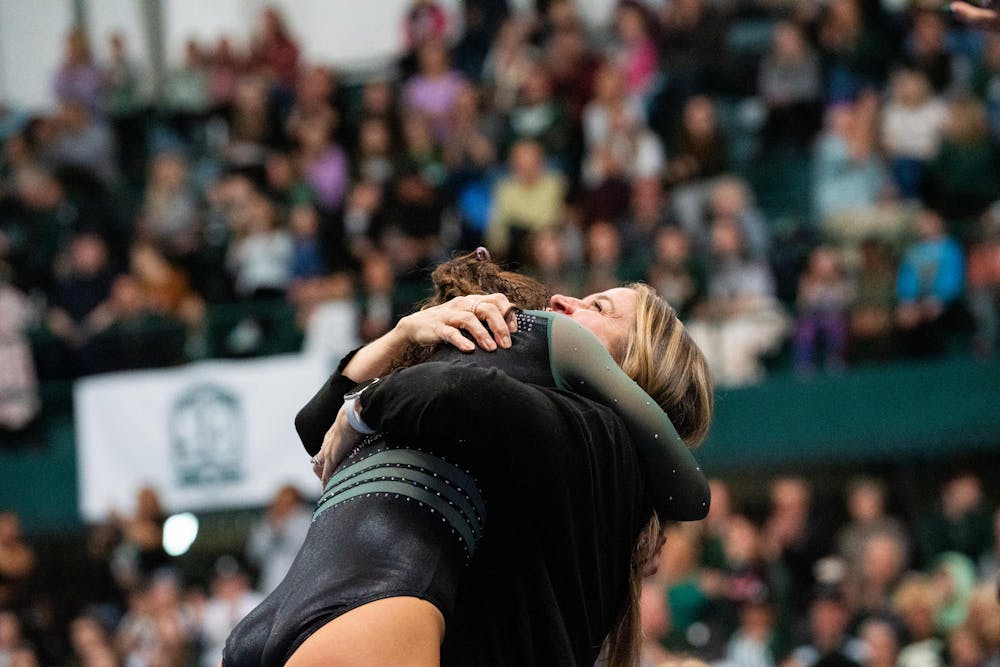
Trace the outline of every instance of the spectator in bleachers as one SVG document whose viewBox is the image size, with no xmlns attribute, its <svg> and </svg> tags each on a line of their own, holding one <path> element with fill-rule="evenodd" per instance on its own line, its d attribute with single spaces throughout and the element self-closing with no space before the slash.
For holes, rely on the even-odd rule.
<svg viewBox="0 0 1000 667">
<path fill-rule="evenodd" d="M 720 663 L 726 667 L 774 667 L 783 658 L 781 641 L 776 624 L 777 619 L 773 594 L 764 578 L 748 573 L 737 581 L 739 590 L 734 592 L 733 601 L 738 607 L 739 623 L 726 644 L 724 661 Z"/>
<path fill-rule="evenodd" d="M 448 15 L 440 5 L 433 0 L 416 0 L 406 14 L 404 21 L 404 33 L 406 41 L 406 48 L 409 53 L 417 52 L 426 42 L 443 40 L 447 37 L 449 25 Z"/>
<path fill-rule="evenodd" d="M 890 170 L 901 197 L 905 199 L 918 199 L 923 195 L 927 172 L 930 162 L 937 156 L 947 113 L 945 103 L 935 96 L 925 74 L 917 69 L 900 69 L 892 76 L 890 86 L 890 98 L 884 109 L 881 132 L 882 144 L 888 160 Z"/>
<path fill-rule="evenodd" d="M 616 9 L 615 30 L 617 41 L 613 48 L 613 53 L 620 66 L 625 77 L 628 94 L 642 100 L 645 105 L 656 90 L 658 83 L 659 52 L 653 33 L 653 19 L 648 9 L 641 3 L 635 0 L 623 0 Z"/>
<path fill-rule="evenodd" d="M 584 293 L 595 293 L 614 288 L 628 282 L 633 282 L 641 277 L 641 273 L 637 273 L 634 267 L 625 262 L 622 255 L 622 240 L 618 229 L 612 222 L 599 220 L 592 223 L 588 228 L 585 235 L 587 268 L 583 289 Z"/>
<path fill-rule="evenodd" d="M 916 241 L 906 249 L 900 262 L 896 290 L 896 322 L 904 351 L 916 356 L 938 354 L 943 351 L 947 325 L 963 287 L 964 271 L 962 250 L 957 241 L 948 235 L 943 221 L 938 214 L 930 210 L 924 210 L 918 215 L 915 223 Z"/>
<path fill-rule="evenodd" d="M 848 583 L 851 587 L 850 591 L 853 613 L 863 616 L 875 615 L 879 616 L 891 613 L 891 595 L 903 574 L 907 565 L 906 550 L 906 543 L 903 537 L 892 533 L 874 533 L 864 542 L 859 571 L 849 571 Z"/>
<path fill-rule="evenodd" d="M 395 306 L 393 300 L 393 293 L 395 286 L 395 278 L 392 263 L 386 254 L 378 252 L 371 252 L 362 260 L 359 284 L 361 314 L 358 328 L 360 337 L 363 342 L 370 342 L 390 330 L 394 323 Z"/>
<path fill-rule="evenodd" d="M 816 143 L 813 168 L 814 172 L 813 201 L 817 219 L 821 225 L 851 226 L 851 220 L 863 215 L 881 200 L 887 180 L 884 166 L 877 152 L 869 123 L 870 115 L 866 108 L 867 101 L 842 102 L 828 109 L 824 130 Z M 847 218 L 843 223 L 836 218 Z"/>
<path fill-rule="evenodd" d="M 668 529 L 656 576 L 669 609 L 670 629 L 663 643 L 669 651 L 689 651 L 698 641 L 691 641 L 688 631 L 691 626 L 701 621 L 708 610 L 709 600 L 702 586 L 698 564 L 700 555 L 697 541 L 693 533 L 682 526 L 675 526 Z"/>
<path fill-rule="evenodd" d="M 784 21 L 775 25 L 770 50 L 761 63 L 758 80 L 758 91 L 767 109 L 767 119 L 763 135 L 769 145 L 786 143 L 786 139 L 793 146 L 804 149 L 808 147 L 819 128 L 823 87 L 819 60 L 806 38 L 801 27 L 792 22 Z"/>
<path fill-rule="evenodd" d="M 848 330 L 848 308 L 853 295 L 852 286 L 844 274 L 839 257 L 833 247 L 821 246 L 812 251 L 806 270 L 800 275 L 797 298 L 798 317 L 794 337 L 794 348 L 796 368 L 799 373 L 808 374 L 814 371 L 817 361 L 820 336 L 823 342 L 823 356 L 826 367 L 835 372 L 844 369 Z"/>
<path fill-rule="evenodd" d="M 252 67 L 265 74 L 272 84 L 289 93 L 294 90 L 299 72 L 300 47 L 290 33 L 280 13 L 273 7 L 265 7 L 260 13 L 257 30 L 250 48 L 250 62 Z"/>
<path fill-rule="evenodd" d="M 570 117 L 575 122 L 580 122 L 584 108 L 593 95 L 595 73 L 598 68 L 597 58 L 587 48 L 586 36 L 578 26 L 556 31 L 551 37 L 545 53 L 545 61 L 551 75 L 554 94 L 565 104 Z"/>
<path fill-rule="evenodd" d="M 184 157 L 177 151 L 162 151 L 153 158 L 142 206 L 136 221 L 136 237 L 155 243 L 167 256 L 178 259 L 188 257 L 196 251 L 199 243 L 198 204 L 195 193 L 188 180 L 188 168 Z"/>
<path fill-rule="evenodd" d="M 886 513 L 886 486 L 880 479 L 869 477 L 857 477 L 848 482 L 846 491 L 847 511 L 850 521 L 839 529 L 836 541 L 838 555 L 844 558 L 850 570 L 855 571 L 859 570 L 863 563 L 865 546 L 873 537 L 881 535 L 890 535 L 903 541 L 904 550 L 903 557 L 907 555 L 908 547 L 906 543 L 907 535 L 901 522 Z"/>
<path fill-rule="evenodd" d="M 706 92 L 713 86 L 719 67 L 726 59 L 725 39 L 729 28 L 727 18 L 715 4 L 704 0 L 679 0 L 666 5 L 661 17 L 660 50 L 661 68 L 667 78 L 667 101 L 677 100 L 681 103 L 692 95 Z"/>
<path fill-rule="evenodd" d="M 119 166 L 124 175 L 141 173 L 145 168 L 146 153 L 144 144 L 146 140 L 143 113 L 148 93 L 144 88 L 141 67 L 129 52 L 125 36 L 121 31 L 115 31 L 109 37 L 110 60 L 104 67 L 104 105 L 107 110 L 109 122 L 114 131 L 116 145 L 119 152 Z"/>
<path fill-rule="evenodd" d="M 313 194 L 315 201 L 321 210 L 328 212 L 337 210 L 342 204 L 347 192 L 349 181 L 348 161 L 346 153 L 333 139 L 335 117 L 324 118 L 319 116 L 313 116 L 300 120 L 295 129 L 300 152 L 298 157 L 302 173 Z"/>
<path fill-rule="evenodd" d="M 927 563 L 944 552 L 953 551 L 961 553 L 976 561 L 993 545 L 992 513 L 983 492 L 981 479 L 971 471 L 959 471 L 951 476 L 941 488 L 940 505 L 921 522 L 917 533 L 922 556 Z"/>
<path fill-rule="evenodd" d="M 1000 35 L 992 35 L 988 39 L 983 51 L 983 57 L 974 63 L 971 79 L 971 87 L 977 97 L 985 103 L 991 132 L 995 141 L 1000 141 Z"/>
<path fill-rule="evenodd" d="M 275 116 L 276 112 L 270 101 L 267 81 L 258 74 L 247 74 L 238 80 L 228 119 L 228 134 L 229 144 L 227 148 L 229 160 L 239 165 L 248 165 L 263 162 L 267 148 L 281 145 L 281 128 Z"/>
<path fill-rule="evenodd" d="M 896 274 L 892 261 L 889 247 L 880 240 L 872 238 L 864 241 L 861 246 L 861 265 L 856 278 L 855 297 L 850 306 L 850 357 L 852 361 L 867 358 L 872 356 L 884 359 L 889 356 L 889 346 L 892 329 Z"/>
<path fill-rule="evenodd" d="M 635 178 L 631 184 L 630 206 L 627 214 L 619 220 L 619 226 L 622 236 L 624 256 L 631 262 L 645 269 L 653 261 L 655 240 L 660 228 L 673 222 L 664 192 L 661 178 Z"/>
<path fill-rule="evenodd" d="M 74 666 L 85 667 L 113 667 L 119 664 L 112 645 L 106 628 L 96 615 L 86 613 L 73 619 L 69 628 L 70 644 L 73 652 Z"/>
<path fill-rule="evenodd" d="M 211 103 L 208 86 L 208 71 L 204 54 L 196 40 L 188 39 L 185 44 L 185 53 L 183 62 L 179 66 L 171 68 L 166 72 L 163 87 L 163 97 L 164 105 L 173 118 L 175 127 L 184 140 L 192 141 L 195 137 L 195 130 L 197 123 L 210 108 Z"/>
<path fill-rule="evenodd" d="M 448 135 L 450 128 L 450 117 L 458 96 L 465 85 L 464 79 L 460 73 L 450 68 L 449 57 L 445 44 L 438 42 L 428 42 L 419 49 L 419 72 L 409 79 L 404 86 L 402 93 L 402 101 L 407 112 L 426 115 L 431 121 L 435 137 L 440 139 Z"/>
<path fill-rule="evenodd" d="M 282 151 L 274 151 L 268 155 L 264 166 L 265 170 L 265 179 L 264 194 L 276 204 L 282 216 L 288 215 L 293 208 L 302 205 L 313 205 L 313 199 L 312 192 L 299 170 L 293 155 Z"/>
<path fill-rule="evenodd" d="M 526 270 L 549 288 L 554 294 L 569 294 L 582 290 L 581 284 L 583 279 L 579 267 L 573 266 L 566 240 L 568 231 L 557 226 L 532 233 L 528 241 L 530 249 L 528 255 Z"/>
<path fill-rule="evenodd" d="M 887 52 L 883 41 L 866 19 L 860 3 L 856 0 L 832 0 L 826 7 L 825 14 L 819 27 L 819 40 L 827 71 L 827 99 L 834 103 L 842 103 L 852 99 L 867 88 L 880 86 L 884 77 Z"/>
<path fill-rule="evenodd" d="M 679 226 L 665 226 L 658 229 L 651 243 L 652 257 L 645 280 L 684 318 L 703 291 L 703 280 L 695 265 L 690 238 Z"/>
<path fill-rule="evenodd" d="M 994 177 L 1000 170 L 1000 150 L 991 136 L 983 103 L 972 97 L 959 97 L 949 102 L 941 149 L 931 166 L 928 203 L 952 223 L 978 218 L 992 202 L 1000 197 L 1000 180 Z"/>
<path fill-rule="evenodd" d="M 211 108 L 217 112 L 224 112 L 233 101 L 239 77 L 245 72 L 246 64 L 243 57 L 235 51 L 231 41 L 225 36 L 220 36 L 208 58 L 208 80 L 207 87 Z"/>
<path fill-rule="evenodd" d="M 311 122 L 324 122 L 336 125 L 335 109 L 334 105 L 337 87 L 333 72 L 327 67 L 314 66 L 306 69 L 301 76 L 295 89 L 294 103 L 287 113 L 284 125 L 285 133 L 291 137 L 297 136 L 301 124 Z"/>
<path fill-rule="evenodd" d="M 899 652 L 898 667 L 941 667 L 945 664 L 943 657 L 944 644 L 936 634 L 936 619 L 939 609 L 938 597 L 931 579 L 922 573 L 913 573 L 905 578 L 893 595 L 893 608 L 905 631 L 908 641 Z"/>
<path fill-rule="evenodd" d="M 594 91 L 593 98 L 583 109 L 584 146 L 589 149 L 605 145 L 612 132 L 613 118 L 620 114 L 640 123 L 645 118 L 641 106 L 635 99 L 628 96 L 623 72 L 619 66 L 611 61 L 605 61 L 594 74 Z"/>
<path fill-rule="evenodd" d="M 6 275 L 10 271 L 0 263 L 0 439 L 9 433 L 20 431 L 28 427 L 39 413 L 41 405 L 38 393 L 38 379 L 32 352 L 26 334 L 35 316 L 31 304 L 22 292 L 10 284 Z"/>
<path fill-rule="evenodd" d="M 182 269 L 172 264 L 163 253 L 151 244 L 142 241 L 134 243 L 130 250 L 130 272 L 136 281 L 142 293 L 141 298 L 156 315 L 180 321 L 190 329 L 195 330 L 202 324 L 205 314 L 204 300 L 192 289 L 188 276 Z"/>
<path fill-rule="evenodd" d="M 106 186 L 114 184 L 119 174 L 116 159 L 116 148 L 113 134 L 103 119 L 94 115 L 83 102 L 68 98 L 62 104 L 56 117 L 58 125 L 58 134 L 51 148 L 50 156 L 56 167 L 71 167 L 91 173 L 95 176 Z"/>
<path fill-rule="evenodd" d="M 273 202 L 257 192 L 251 198 L 237 223 L 236 237 L 230 246 L 227 262 L 234 278 L 236 294 L 245 299 L 275 299 L 283 296 L 291 280 L 291 270 L 294 251 L 293 241 L 287 230 L 280 227 L 277 218 L 277 214 Z"/>
<path fill-rule="evenodd" d="M 166 665 L 191 664 L 195 656 L 196 620 L 191 612 L 182 605 L 180 596 L 179 583 L 173 575 L 160 573 L 130 593 L 127 612 L 117 627 L 115 642 L 118 651 L 126 665 Z"/>
<path fill-rule="evenodd" d="M 965 627 L 971 632 L 983 648 L 986 656 L 985 664 L 991 667 L 1000 659 L 1000 600 L 992 582 L 976 586 L 970 599 L 967 620 Z"/>
<path fill-rule="evenodd" d="M 767 264 L 748 258 L 741 231 L 735 222 L 723 219 L 711 229 L 711 257 L 707 273 L 705 299 L 694 307 L 692 321 L 688 326 L 689 332 L 705 354 L 716 383 L 723 386 L 740 386 L 754 383 L 764 375 L 761 357 L 773 350 L 783 339 L 787 329 L 787 318 L 776 301 L 773 276 Z"/>
<path fill-rule="evenodd" d="M 918 9 L 915 13 L 909 39 L 903 61 L 909 67 L 923 73 L 936 93 L 944 93 L 951 85 L 955 67 L 952 54 L 947 47 L 947 28 L 943 15 L 932 9 Z"/>
<path fill-rule="evenodd" d="M 12 653 L 19 647 L 24 640 L 22 633 L 22 625 L 20 620 L 15 612 L 4 609 L 0 611 L 0 664 L 9 665 Z"/>
<path fill-rule="evenodd" d="M 660 178 L 665 166 L 665 157 L 662 145 L 658 137 L 642 123 L 632 116 L 625 107 L 620 107 L 610 112 L 608 131 L 603 141 L 591 145 L 583 167 L 583 182 L 590 188 L 597 189 L 611 180 L 622 178 L 629 182 L 639 179 Z"/>
<path fill-rule="evenodd" d="M 0 610 L 8 609 L 17 610 L 27 607 L 37 563 L 35 551 L 23 536 L 18 515 L 9 511 L 1 511 L 0 516 Z M 7 621 L 11 620 L 8 616 Z"/>
<path fill-rule="evenodd" d="M 701 182 L 723 174 L 728 166 L 728 148 L 726 138 L 719 124 L 714 103 L 708 96 L 692 96 L 685 104 L 679 127 L 669 146 L 670 159 L 666 176 L 669 183 L 676 185 Z"/>
<path fill-rule="evenodd" d="M 266 595 L 275 589 L 284 577 L 300 549 L 312 520 L 312 513 L 305 504 L 301 495 L 293 485 L 281 487 L 272 499 L 264 516 L 255 525 L 249 535 L 247 545 L 247 556 L 250 563 L 259 569 L 259 578 L 257 588 L 261 595 Z"/>
<path fill-rule="evenodd" d="M 792 653 L 791 658 L 793 664 L 799 667 L 812 667 L 816 665 L 837 665 L 842 667 L 857 666 L 862 664 L 865 654 L 864 644 L 850 634 L 851 613 L 843 593 L 836 584 L 820 584 L 809 605 L 809 643 L 796 648 Z"/>
<path fill-rule="evenodd" d="M 374 117 L 363 120 L 359 130 L 357 150 L 352 163 L 353 176 L 358 180 L 371 182 L 386 187 L 395 176 L 396 164 L 396 148 L 391 129 L 383 118 Z M 454 143 L 461 144 L 461 140 Z"/>
<path fill-rule="evenodd" d="M 976 636 L 968 628 L 960 627 L 948 633 L 948 650 L 950 667 L 978 667 L 985 663 L 986 653 L 984 647 Z"/>
<path fill-rule="evenodd" d="M 860 627 L 858 634 L 866 649 L 866 658 L 862 663 L 864 667 L 897 667 L 900 647 L 900 637 L 896 626 L 889 618 L 876 616 L 864 621 Z"/>
<path fill-rule="evenodd" d="M 483 65 L 482 79 L 491 89 L 489 105 L 502 115 L 509 112 L 517 102 L 517 97 L 524 82 L 535 67 L 538 56 L 534 46 L 529 43 L 528 39 L 531 29 L 530 22 L 523 18 L 515 16 L 507 19 L 501 26 Z"/>
<path fill-rule="evenodd" d="M 724 176 L 713 182 L 709 190 L 706 210 L 707 218 L 714 225 L 722 221 L 731 222 L 738 227 L 742 235 L 749 258 L 756 261 L 763 261 L 768 258 L 770 247 L 770 232 L 760 210 L 756 207 L 751 189 L 744 179 L 734 176 Z"/>
<path fill-rule="evenodd" d="M 727 138 L 719 124 L 714 104 L 710 98 L 698 95 L 691 98 L 685 103 L 680 125 L 668 148 L 668 161 L 666 169 L 666 182 L 674 187 L 672 194 L 672 204 L 679 221 L 696 238 L 700 239 L 703 235 L 701 229 L 705 216 L 706 202 L 713 178 L 720 176 L 726 171 L 728 164 Z"/>
<path fill-rule="evenodd" d="M 202 646 L 199 664 L 203 667 L 215 667 L 220 664 L 226 640 L 237 624 L 259 604 L 263 601 L 264 595 L 250 589 L 248 578 L 236 559 L 231 556 L 222 556 L 214 563 L 212 580 L 210 584 L 211 595 L 198 616 L 197 621 L 199 638 Z"/>
<path fill-rule="evenodd" d="M 956 552 L 946 552 L 937 557 L 932 575 L 936 591 L 939 597 L 940 606 L 936 620 L 939 631 L 945 636 L 965 623 L 970 599 L 975 585 L 975 567 L 973 561 L 966 555 Z"/>
<path fill-rule="evenodd" d="M 983 232 L 978 240 L 970 247 L 967 268 L 967 304 L 976 326 L 973 341 L 973 351 L 977 357 L 985 359 L 991 358 L 995 353 L 1000 325 L 1000 257 L 1000 205 L 995 204 L 983 218 L 982 225 Z"/>
<path fill-rule="evenodd" d="M 540 145 L 529 141 L 520 141 L 513 146 L 510 153 L 510 175 L 498 182 L 494 194 L 494 204 L 487 235 L 487 246 L 500 257 L 523 257 L 523 250 L 519 246 L 525 234 L 539 231 L 552 227 L 560 222 L 565 191 L 565 182 L 561 175 L 545 167 L 545 156 Z"/>
<path fill-rule="evenodd" d="M 109 298 L 116 272 L 110 264 L 107 245 L 101 236 L 91 231 L 75 236 L 69 248 L 68 272 L 59 278 L 50 300 L 47 322 L 49 330 L 71 348 L 78 348 L 85 345 L 93 328 L 92 316 L 96 309 Z M 85 358 L 78 361 L 86 365 Z"/>
<path fill-rule="evenodd" d="M 104 74 L 93 59 L 86 31 L 78 27 L 70 30 L 65 39 L 63 60 L 54 78 L 53 87 L 56 99 L 61 102 L 74 101 L 81 103 L 92 113 L 103 113 L 103 103 Z"/>
<path fill-rule="evenodd" d="M 127 593 L 139 591 L 155 573 L 168 565 L 169 559 L 163 546 L 163 527 L 166 517 L 155 490 L 150 487 L 143 487 L 137 491 L 135 511 L 131 517 L 122 515 L 116 509 L 109 512 L 107 524 L 115 531 L 116 542 L 110 555 L 112 572 L 120 589 Z"/>
<path fill-rule="evenodd" d="M 782 477 L 773 481 L 770 487 L 771 510 L 764 527 L 764 543 L 769 551 L 768 557 L 778 560 L 787 573 L 789 602 L 794 613 L 804 612 L 814 580 L 814 564 L 827 554 L 829 549 L 830 529 L 825 519 L 814 506 L 812 488 L 809 482 L 801 477 Z M 842 594 L 842 589 L 836 592 Z"/>
<path fill-rule="evenodd" d="M 546 68 L 539 63 L 528 70 L 520 86 L 517 101 L 508 114 L 503 139 L 504 148 L 508 149 L 519 140 L 530 140 L 539 143 L 543 148 L 548 158 L 564 169 L 568 166 L 570 143 L 574 137 L 566 110 L 553 94 L 551 78 Z"/>
</svg>

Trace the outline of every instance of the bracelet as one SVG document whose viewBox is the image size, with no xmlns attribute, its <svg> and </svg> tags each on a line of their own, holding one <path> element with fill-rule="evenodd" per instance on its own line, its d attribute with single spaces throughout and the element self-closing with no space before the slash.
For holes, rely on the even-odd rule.
<svg viewBox="0 0 1000 667">
<path fill-rule="evenodd" d="M 375 433 L 376 431 L 366 424 L 358 412 L 358 404 L 359 396 L 352 396 L 345 399 L 344 405 L 348 422 L 352 429 L 361 434 L 368 435 Z"/>
</svg>

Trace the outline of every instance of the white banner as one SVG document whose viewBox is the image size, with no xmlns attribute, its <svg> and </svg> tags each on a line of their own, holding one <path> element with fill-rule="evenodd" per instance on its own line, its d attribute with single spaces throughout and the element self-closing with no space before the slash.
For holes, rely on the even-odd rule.
<svg viewBox="0 0 1000 667">
<path fill-rule="evenodd" d="M 166 511 L 222 509 L 266 504 L 282 484 L 293 484 L 308 495 L 318 495 L 320 489 L 294 427 L 294 416 L 328 377 L 329 369 L 315 356 L 280 356 L 261 360 L 203 362 L 176 369 L 121 373 L 84 379 L 76 383 L 75 398 L 80 511 L 85 521 L 103 521 L 111 509 L 131 513 L 138 489 L 147 484 L 156 489 Z"/>
</svg>

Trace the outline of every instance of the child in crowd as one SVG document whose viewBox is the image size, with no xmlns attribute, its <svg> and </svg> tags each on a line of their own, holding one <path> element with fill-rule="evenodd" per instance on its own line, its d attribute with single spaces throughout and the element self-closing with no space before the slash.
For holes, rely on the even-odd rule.
<svg viewBox="0 0 1000 667">
<path fill-rule="evenodd" d="M 818 337 L 822 337 L 824 343 L 825 363 L 830 370 L 838 370 L 844 368 L 848 326 L 848 310 L 852 296 L 852 286 L 844 274 L 839 258 L 833 248 L 822 246 L 813 251 L 806 270 L 800 278 L 797 303 L 799 316 L 796 326 L 794 341 L 796 369 L 801 373 L 808 373 L 815 369 Z"/>
</svg>

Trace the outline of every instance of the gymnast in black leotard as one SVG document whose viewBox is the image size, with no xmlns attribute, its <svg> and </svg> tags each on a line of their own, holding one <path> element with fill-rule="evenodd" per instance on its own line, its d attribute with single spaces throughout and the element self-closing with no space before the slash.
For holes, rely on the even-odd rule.
<svg viewBox="0 0 1000 667">
<path fill-rule="evenodd" d="M 380 409 L 377 395 L 364 408 L 394 429 L 368 437 L 338 468 L 326 485 L 305 544 L 283 583 L 235 629 L 227 645 L 224 662 L 228 667 L 283 664 L 312 633 L 338 616 L 373 601 L 402 595 L 430 601 L 450 624 L 461 577 L 489 530 L 492 503 L 511 483 L 511 452 L 494 446 L 471 445 L 446 429 L 429 439 L 426 432 L 435 428 L 413 414 L 423 414 L 433 423 L 429 409 L 413 413 L 410 397 L 425 395 L 449 384 L 493 392 L 492 401 L 504 404 L 496 413 L 521 415 L 527 427 L 553 409 L 578 413 L 586 421 L 591 406 L 576 399 L 553 405 L 544 403 L 554 389 L 574 391 L 607 406 L 601 417 L 611 432 L 628 431 L 612 439 L 626 445 L 606 454 L 597 446 L 579 449 L 623 468 L 608 486 L 593 493 L 607 501 L 606 513 L 619 516 L 622 529 L 609 547 L 618 557 L 607 559 L 607 573 L 621 572 L 646 515 L 634 509 L 652 503 L 662 518 L 700 519 L 707 510 L 707 484 L 667 416 L 620 369 L 600 342 L 588 331 L 565 316 L 540 311 L 527 311 L 517 314 L 517 332 L 508 351 L 464 353 L 448 346 L 435 351 L 426 364 L 385 382 Z M 338 371 L 300 414 L 296 424 L 309 452 L 314 454 L 349 382 Z M 599 592 L 613 599 L 622 597 L 621 577 L 605 576 L 608 584 Z M 550 430 L 544 435 L 560 440 L 588 440 L 586 429 L 578 435 Z M 652 486 L 635 483 L 639 467 L 665 484 Z M 595 632 L 607 631 L 608 619 L 602 618 Z M 470 389 L 461 398 L 479 403 Z M 533 397 L 543 386 L 549 394 Z M 530 467 L 530 456 L 520 462 Z"/>
</svg>

